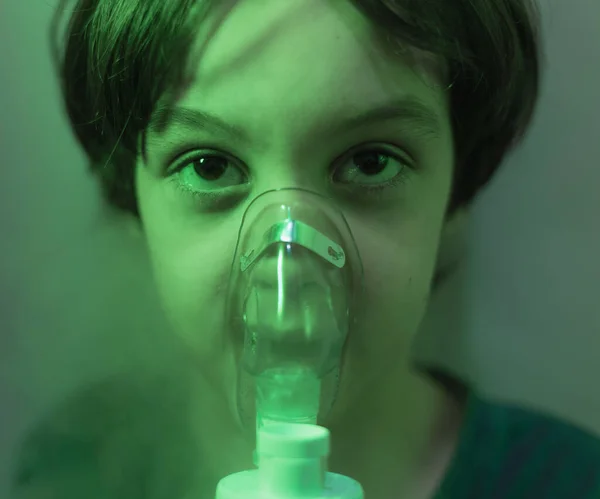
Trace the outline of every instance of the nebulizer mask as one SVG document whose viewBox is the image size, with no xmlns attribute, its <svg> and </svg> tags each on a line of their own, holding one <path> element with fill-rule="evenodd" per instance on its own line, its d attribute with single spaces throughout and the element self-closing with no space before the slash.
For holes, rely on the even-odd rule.
<svg viewBox="0 0 600 499">
<path fill-rule="evenodd" d="M 314 192 L 298 188 L 286 188 L 264 192 L 253 200 L 245 211 L 239 233 L 231 271 L 226 319 L 233 332 L 244 337 L 237 383 L 237 409 L 241 424 L 256 431 L 255 468 L 224 477 L 217 486 L 216 499 L 363 499 L 363 492 L 359 483 L 348 477 L 326 471 L 330 442 L 329 430 L 316 424 L 328 415 L 337 396 L 342 356 L 349 330 L 354 322 L 363 287 L 363 268 L 357 247 L 344 216 L 330 200 Z"/>
</svg>

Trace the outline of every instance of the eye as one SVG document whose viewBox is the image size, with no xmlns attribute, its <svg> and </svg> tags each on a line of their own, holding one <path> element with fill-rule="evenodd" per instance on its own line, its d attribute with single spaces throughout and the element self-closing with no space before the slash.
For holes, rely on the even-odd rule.
<svg viewBox="0 0 600 499">
<path fill-rule="evenodd" d="M 187 191 L 200 194 L 218 190 L 221 191 L 244 184 L 247 180 L 247 176 L 241 167 L 236 164 L 224 154 L 213 151 L 196 151 L 183 157 L 175 162 L 173 178 L 181 188 Z"/>
<path fill-rule="evenodd" d="M 410 161 L 401 154 L 393 151 L 385 146 L 371 146 L 353 150 L 344 155 L 342 160 L 338 161 L 331 179 L 335 183 L 354 195 L 365 196 L 381 196 L 390 190 L 406 181 L 411 169 Z M 177 188 L 185 193 L 204 200 L 227 197 L 233 193 L 240 192 L 238 188 L 248 183 L 249 177 L 244 167 L 236 160 L 221 152 L 209 149 L 192 151 L 173 162 L 171 179 Z"/>
<path fill-rule="evenodd" d="M 384 147 L 370 147 L 352 151 L 350 156 L 346 156 L 340 166 L 334 171 L 333 179 L 352 190 L 377 194 L 386 189 L 394 187 L 406 181 L 411 168 L 410 161 L 399 154 L 391 151 Z"/>
</svg>

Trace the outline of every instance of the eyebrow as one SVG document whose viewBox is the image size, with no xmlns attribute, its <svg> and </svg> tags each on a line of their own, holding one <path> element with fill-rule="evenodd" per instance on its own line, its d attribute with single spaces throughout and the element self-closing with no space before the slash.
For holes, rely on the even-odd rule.
<svg viewBox="0 0 600 499">
<path fill-rule="evenodd" d="M 441 130 L 441 121 L 438 113 L 428 104 L 414 96 L 407 96 L 375 107 L 340 118 L 333 118 L 327 122 L 323 122 L 319 125 L 320 131 L 332 135 L 347 134 L 360 129 L 391 121 L 402 121 L 415 133 L 430 138 L 439 138 Z M 199 109 L 165 105 L 157 109 L 150 122 L 147 129 L 149 133 L 161 133 L 168 127 L 193 131 L 201 130 L 222 135 L 240 142 L 250 143 L 250 138 L 246 130 L 239 126 L 230 123 L 218 116 Z"/>
</svg>

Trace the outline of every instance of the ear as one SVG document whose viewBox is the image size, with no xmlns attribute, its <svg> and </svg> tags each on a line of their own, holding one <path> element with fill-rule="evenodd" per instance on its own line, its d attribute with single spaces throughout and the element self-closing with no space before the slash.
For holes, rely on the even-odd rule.
<svg viewBox="0 0 600 499">
<path fill-rule="evenodd" d="M 470 213 L 466 207 L 457 211 L 445 221 L 442 229 L 438 251 L 434 281 L 434 285 L 438 284 L 459 265 L 464 256 L 466 245 L 466 231 L 468 224 Z"/>
</svg>

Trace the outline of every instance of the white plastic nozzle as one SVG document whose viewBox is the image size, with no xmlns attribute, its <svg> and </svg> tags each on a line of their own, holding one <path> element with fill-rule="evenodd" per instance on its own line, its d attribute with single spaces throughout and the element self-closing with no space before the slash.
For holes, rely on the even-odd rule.
<svg viewBox="0 0 600 499">
<path fill-rule="evenodd" d="M 325 428 L 315 425 L 282 423 L 269 425 L 265 430 L 260 431 L 257 446 L 257 452 L 260 460 L 259 477 L 261 491 L 267 496 L 280 497 L 317 497 L 323 492 L 325 471 L 324 462 L 329 453 L 329 431 Z"/>
<path fill-rule="evenodd" d="M 260 457 L 260 465 L 258 470 L 251 470 L 238 473 L 226 477 L 220 481 L 217 488 L 216 499 L 365 499 L 361 485 L 351 478 L 326 471 L 326 464 L 330 449 L 330 434 L 326 428 L 315 425 L 288 423 L 276 423 L 260 428 L 257 441 L 257 452 Z"/>
</svg>

